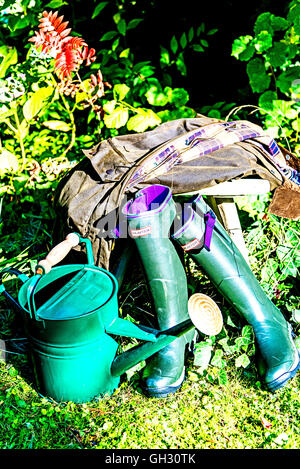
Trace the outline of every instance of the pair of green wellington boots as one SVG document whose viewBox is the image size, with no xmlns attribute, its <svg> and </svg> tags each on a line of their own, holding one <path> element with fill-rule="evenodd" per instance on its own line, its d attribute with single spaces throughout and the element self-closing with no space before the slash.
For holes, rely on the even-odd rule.
<svg viewBox="0 0 300 469">
<path fill-rule="evenodd" d="M 127 218 L 129 234 L 135 241 L 146 274 L 160 329 L 166 329 L 188 319 L 187 305 L 188 301 L 187 281 L 184 268 L 173 243 L 177 242 L 206 274 L 216 288 L 253 329 L 262 365 L 260 369 L 267 388 L 272 391 L 284 386 L 289 379 L 294 377 L 300 366 L 299 354 L 293 340 L 291 327 L 280 311 L 268 298 L 242 255 L 216 217 L 200 196 L 194 198 L 179 211 L 169 188 L 161 185 L 152 185 L 137 192 L 134 199 L 130 201 L 123 207 L 122 212 Z M 163 397 L 177 390 L 181 385 L 185 376 L 185 362 L 186 352 L 191 349 L 195 332 L 191 331 L 161 350 L 148 360 L 142 375 L 141 386 L 146 395 L 157 397 Z"/>
</svg>

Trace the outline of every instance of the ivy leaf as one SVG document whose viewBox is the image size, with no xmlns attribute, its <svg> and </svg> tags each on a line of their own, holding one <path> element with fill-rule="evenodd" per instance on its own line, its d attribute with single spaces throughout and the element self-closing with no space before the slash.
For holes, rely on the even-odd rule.
<svg viewBox="0 0 300 469">
<path fill-rule="evenodd" d="M 235 359 L 235 365 L 237 368 L 241 367 L 245 368 L 250 364 L 250 360 L 247 354 L 243 354 L 241 355 Z"/>
<path fill-rule="evenodd" d="M 103 119 L 105 124 L 107 128 L 112 128 L 117 129 L 125 125 L 128 119 L 129 114 L 127 109 L 121 106 L 117 106 L 111 114 L 106 114 Z"/>
<path fill-rule="evenodd" d="M 221 385 L 226 386 L 228 383 L 228 379 L 226 371 L 223 369 L 221 369 L 218 375 L 218 383 Z"/>
<path fill-rule="evenodd" d="M 212 346 L 209 344 L 205 342 L 201 342 L 201 343 L 196 344 L 195 348 L 194 357 L 194 365 L 203 369 L 203 370 L 207 369 L 208 365 L 209 365 L 212 353 Z"/>
<path fill-rule="evenodd" d="M 278 258 L 279 258 L 281 262 L 282 268 L 281 274 L 285 276 L 290 275 L 294 277 L 296 277 L 298 272 L 298 268 L 300 265 L 300 257 L 298 256 L 294 256 L 294 251 L 292 247 L 292 246 L 285 245 L 281 245 L 277 247 L 276 254 Z"/>
<path fill-rule="evenodd" d="M 231 355 L 237 351 L 238 350 L 236 345 L 229 345 L 228 342 L 228 337 L 226 337 L 224 338 L 219 340 L 218 342 L 223 348 L 225 352 L 225 354 Z"/>
<path fill-rule="evenodd" d="M 247 72 L 252 90 L 255 92 L 261 93 L 269 87 L 271 80 L 270 76 L 266 72 L 264 62 L 259 58 L 253 58 L 247 65 Z"/>
<path fill-rule="evenodd" d="M 132 130 L 136 132 L 143 132 L 149 127 L 153 127 L 161 123 L 161 120 L 157 114 L 156 114 L 151 110 L 147 110 L 140 108 L 137 109 L 138 113 L 136 115 L 131 117 L 128 121 L 127 126 L 128 130 Z"/>
<path fill-rule="evenodd" d="M 224 359 L 223 358 L 223 352 L 221 349 L 217 349 L 219 350 L 216 350 L 212 359 L 211 362 L 212 365 L 217 367 L 220 368 L 224 368 L 226 365 L 226 363 Z"/>
<path fill-rule="evenodd" d="M 262 269 L 261 274 L 262 281 L 268 282 L 270 279 L 275 278 L 275 273 L 276 273 L 279 266 L 278 262 L 272 259 L 268 259 L 266 263 Z"/>
<path fill-rule="evenodd" d="M 251 341 L 252 343 L 253 337 L 253 329 L 251 325 L 245 325 L 242 329 L 242 336 L 248 339 L 250 344 Z"/>
<path fill-rule="evenodd" d="M 242 350 L 246 351 L 248 347 L 252 342 L 253 341 L 252 334 L 252 330 L 251 326 L 244 326 L 243 330 L 242 331 L 242 336 L 239 337 L 235 339 L 235 343 L 237 347 L 238 350 Z"/>
</svg>

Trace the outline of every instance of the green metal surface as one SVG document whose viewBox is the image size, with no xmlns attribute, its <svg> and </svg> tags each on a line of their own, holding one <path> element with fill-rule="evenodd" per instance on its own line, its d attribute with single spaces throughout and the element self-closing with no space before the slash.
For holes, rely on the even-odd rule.
<svg viewBox="0 0 300 469">
<path fill-rule="evenodd" d="M 28 291 L 33 282 L 31 278 L 21 288 L 19 294 L 19 302 L 24 312 L 25 325 L 30 344 L 33 367 L 37 385 L 40 393 L 59 401 L 86 402 L 100 395 L 113 392 L 119 384 L 119 377 L 111 377 L 110 368 L 118 348 L 118 343 L 104 331 L 118 316 L 117 283 L 113 276 L 103 269 L 88 265 L 73 265 L 53 268 L 48 274 L 42 276 L 34 291 L 32 301 L 36 309 L 35 318 L 30 312 L 28 301 Z"/>
<path fill-rule="evenodd" d="M 118 317 L 118 283 L 115 277 L 109 272 L 92 264 L 81 265 L 75 264 L 52 268 L 48 274 L 36 275 L 30 278 L 15 269 L 4 269 L 0 274 L 0 280 L 5 273 L 17 275 L 23 283 L 20 289 L 17 302 L 6 292 L 2 284 L 0 293 L 4 293 L 12 305 L 22 314 L 26 333 L 29 340 L 30 354 L 37 387 L 40 394 L 58 401 L 86 402 L 106 394 L 111 394 L 119 385 L 120 375 L 136 364 L 152 355 L 168 343 L 177 340 L 176 336 L 169 335 L 159 338 L 161 331 L 129 322 Z M 111 335 L 136 338 L 146 342 L 147 347 L 142 344 L 133 350 L 117 356 L 119 344 Z M 190 320 L 177 331 L 180 335 L 193 326 Z M 117 363 L 112 374 L 115 358 Z"/>
</svg>

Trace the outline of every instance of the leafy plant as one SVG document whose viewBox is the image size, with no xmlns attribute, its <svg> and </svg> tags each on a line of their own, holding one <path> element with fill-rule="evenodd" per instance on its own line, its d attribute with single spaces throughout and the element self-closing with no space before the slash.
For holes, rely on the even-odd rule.
<svg viewBox="0 0 300 469">
<path fill-rule="evenodd" d="M 298 59 L 300 39 L 300 5 L 299 0 L 293 0 L 289 5 L 286 18 L 266 12 L 259 15 L 254 25 L 254 34 L 242 36 L 234 40 L 232 47 L 232 56 L 241 61 L 247 62 L 246 69 L 252 91 L 259 94 L 258 104 L 261 109 L 265 126 L 274 138 L 288 138 L 294 145 L 295 151 L 299 151 L 299 132 L 300 126 L 299 113 L 300 107 L 299 103 L 300 95 L 300 67 Z"/>
<path fill-rule="evenodd" d="M 213 382 L 215 378 L 211 371 L 212 367 L 218 370 L 216 376 L 220 385 L 228 385 L 228 380 L 226 370 L 230 359 L 234 359 L 234 366 L 237 368 L 247 368 L 251 363 L 251 358 L 255 351 L 253 330 L 251 326 L 245 325 L 241 331 L 241 335 L 233 338 L 230 338 L 227 331 L 223 330 L 218 336 L 210 337 L 200 342 L 195 345 L 194 360 L 194 366 L 199 368 L 199 372 L 206 375 L 207 379 Z"/>
<path fill-rule="evenodd" d="M 183 32 L 180 36 L 173 35 L 170 41 L 169 49 L 163 46 L 161 48 L 160 64 L 163 71 L 165 71 L 165 77 L 171 85 L 172 81 L 171 75 L 166 75 L 166 71 L 171 67 L 175 65 L 179 73 L 183 76 L 187 76 L 187 70 L 185 58 L 186 52 L 191 51 L 199 53 L 203 52 L 210 46 L 207 38 L 202 37 L 204 36 L 206 27 L 204 21 L 196 28 L 192 26 L 187 32 Z M 206 32 L 206 36 L 214 35 L 218 31 L 217 27 Z"/>
</svg>

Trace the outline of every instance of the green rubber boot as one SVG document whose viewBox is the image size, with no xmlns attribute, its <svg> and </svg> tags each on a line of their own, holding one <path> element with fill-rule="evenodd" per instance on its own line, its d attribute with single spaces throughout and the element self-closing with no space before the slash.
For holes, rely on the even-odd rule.
<svg viewBox="0 0 300 469">
<path fill-rule="evenodd" d="M 218 290 L 253 329 L 260 353 L 263 365 L 263 374 L 265 382 L 269 390 L 273 391 L 285 385 L 290 378 L 294 377 L 299 367 L 299 355 L 292 338 L 292 329 L 280 311 L 271 301 L 261 287 L 243 256 L 213 213 L 199 195 L 192 204 L 185 204 L 184 212 L 180 216 L 180 225 L 172 236 L 205 272 Z"/>
<path fill-rule="evenodd" d="M 139 191 L 134 199 L 124 206 L 122 212 L 127 217 L 129 234 L 134 240 L 139 252 L 148 282 L 158 321 L 159 328 L 163 330 L 173 326 L 189 318 L 187 310 L 188 296 L 186 274 L 177 252 L 169 236 L 169 229 L 176 214 L 176 210 L 171 191 L 165 186 L 154 185 Z M 141 378 L 141 387 L 147 396 L 164 397 L 176 391 L 181 385 L 185 377 L 185 360 L 186 350 L 191 343 L 195 333 L 195 328 L 164 348 L 148 359 Z"/>
</svg>

